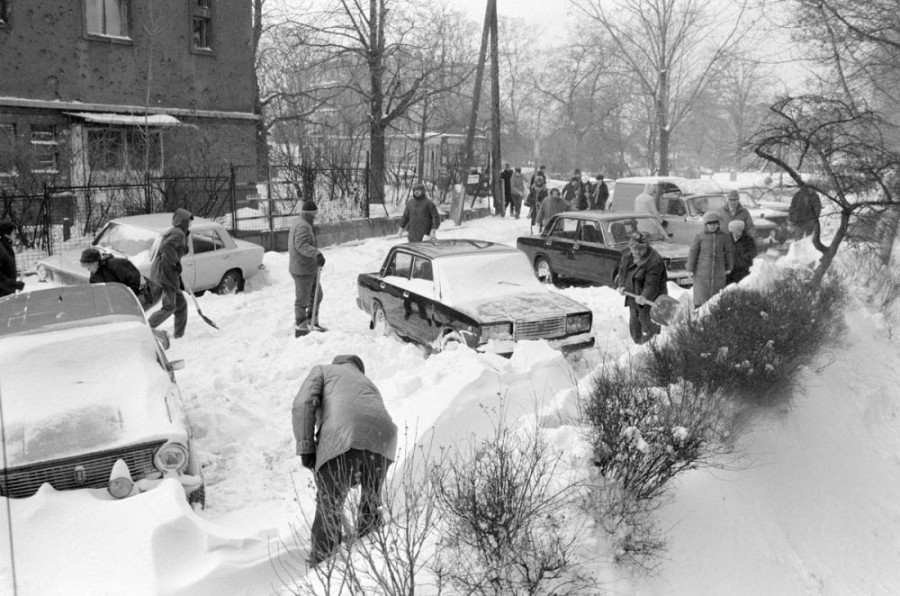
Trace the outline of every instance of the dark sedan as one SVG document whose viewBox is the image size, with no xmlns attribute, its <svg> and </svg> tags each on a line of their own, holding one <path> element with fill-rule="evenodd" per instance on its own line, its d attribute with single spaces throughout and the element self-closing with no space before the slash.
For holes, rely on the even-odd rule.
<svg viewBox="0 0 900 596">
<path fill-rule="evenodd" d="M 633 232 L 642 232 L 649 235 L 653 248 L 663 257 L 668 271 L 668 280 L 686 288 L 693 284 L 692 275 L 685 269 L 689 247 L 671 241 L 666 231 L 655 217 L 648 214 L 611 212 L 584 211 L 558 213 L 550 223 L 548 232 L 518 238 L 517 247 L 527 255 L 539 280 L 545 283 L 555 283 L 562 278 L 588 282 L 612 287 L 614 271 L 619 263 L 623 251 L 627 249 L 629 237 Z"/>
<path fill-rule="evenodd" d="M 477 350 L 506 355 L 511 354 L 518 340 L 547 340 L 552 347 L 568 352 L 593 347 L 592 314 L 588 307 L 550 289 L 538 282 L 525 255 L 510 246 L 475 240 L 439 240 L 398 245 L 391 249 L 379 271 L 358 275 L 358 306 L 371 316 L 370 328 L 381 334 L 394 334 L 437 351 L 463 344 Z"/>
</svg>

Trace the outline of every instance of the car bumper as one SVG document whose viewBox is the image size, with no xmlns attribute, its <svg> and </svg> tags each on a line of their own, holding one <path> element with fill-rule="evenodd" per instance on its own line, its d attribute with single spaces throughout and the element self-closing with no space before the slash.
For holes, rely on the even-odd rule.
<svg viewBox="0 0 900 596">
<path fill-rule="evenodd" d="M 574 335 L 564 338 L 548 340 L 529 340 L 532 341 L 547 341 L 551 348 L 558 350 L 565 354 L 592 348 L 595 344 L 595 338 L 587 332 L 582 334 Z M 484 353 L 491 353 L 507 357 L 511 356 L 514 350 L 516 342 L 513 340 L 493 340 L 477 347 L 477 351 Z"/>
<path fill-rule="evenodd" d="M 691 287 L 693 284 L 693 277 L 691 273 L 687 271 L 670 271 L 668 277 L 667 281 L 673 282 L 682 287 Z"/>
</svg>

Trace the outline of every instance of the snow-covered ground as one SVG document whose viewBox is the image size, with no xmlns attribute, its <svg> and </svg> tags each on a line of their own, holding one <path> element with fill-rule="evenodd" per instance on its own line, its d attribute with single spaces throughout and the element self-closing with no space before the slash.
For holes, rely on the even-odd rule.
<svg viewBox="0 0 900 596">
<path fill-rule="evenodd" d="M 607 288 L 574 287 L 558 290 L 592 307 L 598 346 L 573 363 L 538 342 L 523 343 L 510 360 L 463 350 L 428 357 L 416 346 L 374 336 L 355 302 L 357 273 L 377 270 L 394 236 L 324 249 L 322 321 L 331 331 L 295 340 L 292 331 L 293 287 L 285 254 L 266 253 L 266 272 L 250 281 L 243 295 L 201 297 L 201 308 L 222 330 L 207 327 L 192 310 L 185 338 L 173 343 L 169 358 L 186 360 L 178 379 L 205 463 L 207 510 L 192 512 L 174 481 L 124 501 L 112 501 L 101 491 L 56 492 L 47 486 L 31 499 L 0 501 L 0 594 L 13 594 L 10 548 L 13 544 L 18 595 L 75 594 L 269 594 L 282 588 L 269 558 L 292 555 L 304 558 L 307 544 L 291 538 L 291 523 L 303 529 L 315 510 L 312 477 L 295 456 L 290 417 L 293 397 L 310 368 L 347 352 L 360 355 L 402 432 L 401 446 L 428 441 L 440 446 L 486 434 L 494 421 L 486 413 L 503 398 L 507 420 L 514 425 L 553 420 L 551 438 L 567 455 L 572 474 L 590 474 L 589 452 L 573 419 L 578 388 L 589 380 L 592 368 L 606 357 L 620 359 L 637 350 L 628 337 L 627 312 L 619 295 Z M 670 541 L 658 576 L 637 578 L 610 564 L 604 538 L 586 517 L 571 522 L 585 529 L 585 543 L 600 591 L 621 594 L 900 594 L 900 371 L 900 357 L 881 318 L 856 309 L 847 315 L 850 330 L 844 342 L 805 374 L 805 386 L 791 411 L 759 423 L 741 444 L 731 470 L 698 470 L 677 481 L 671 502 L 658 513 Z M 528 220 L 488 218 L 455 227 L 446 221 L 439 237 L 487 239 L 514 245 L 516 236 L 528 233 Z M 747 284 L 764 283 L 778 267 L 810 260 L 811 247 L 800 245 L 778 264 L 759 260 Z M 670 285 L 676 298 L 684 292 Z"/>
</svg>

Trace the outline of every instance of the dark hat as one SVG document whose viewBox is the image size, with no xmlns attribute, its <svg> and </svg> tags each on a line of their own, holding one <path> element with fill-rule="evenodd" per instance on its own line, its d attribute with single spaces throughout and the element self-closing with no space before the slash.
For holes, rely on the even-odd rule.
<svg viewBox="0 0 900 596">
<path fill-rule="evenodd" d="M 351 363 L 355 365 L 360 371 L 360 372 L 365 373 L 365 368 L 363 362 L 359 356 L 355 355 L 339 355 L 334 357 L 332 364 L 338 364 Z"/>
<path fill-rule="evenodd" d="M 16 225 L 9 219 L 0 221 L 0 236 L 5 236 L 12 232 L 16 230 Z"/>
<path fill-rule="evenodd" d="M 301 212 L 306 213 L 316 213 L 318 210 L 317 206 L 314 200 L 308 199 L 303 202 Z"/>
<path fill-rule="evenodd" d="M 729 200 L 740 200 L 740 198 L 739 194 L 737 190 L 729 190 L 726 196 L 728 201 Z"/>
<path fill-rule="evenodd" d="M 83 250 L 81 254 L 80 261 L 82 263 L 89 263 L 100 262 L 102 258 L 101 252 L 98 248 L 94 247 L 90 247 Z"/>
<path fill-rule="evenodd" d="M 634 232 L 629 235 L 629 246 L 648 245 L 648 235 L 642 232 Z"/>
</svg>

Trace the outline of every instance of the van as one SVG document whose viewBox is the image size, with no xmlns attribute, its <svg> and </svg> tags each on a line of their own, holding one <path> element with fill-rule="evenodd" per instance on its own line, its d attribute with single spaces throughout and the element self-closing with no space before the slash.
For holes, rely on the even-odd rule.
<svg viewBox="0 0 900 596">
<path fill-rule="evenodd" d="M 703 230 L 702 216 L 709 210 L 722 212 L 727 204 L 726 193 L 715 181 L 707 179 L 692 179 L 664 176 L 617 178 L 614 187 L 611 211 L 635 211 L 635 198 L 642 193 L 648 184 L 657 185 L 661 191 L 657 194 L 656 203 L 664 224 L 673 241 L 683 244 L 691 244 L 697 234 Z M 766 219 L 761 211 L 745 205 L 752 217 L 755 228 L 755 236 L 760 249 L 774 241 L 776 224 Z"/>
</svg>

